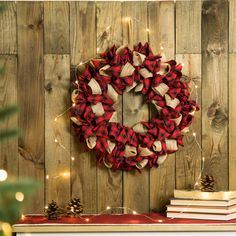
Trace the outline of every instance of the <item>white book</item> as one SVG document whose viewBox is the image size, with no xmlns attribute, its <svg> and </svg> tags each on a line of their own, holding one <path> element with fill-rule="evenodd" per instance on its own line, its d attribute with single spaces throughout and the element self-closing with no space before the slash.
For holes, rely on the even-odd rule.
<svg viewBox="0 0 236 236">
<path fill-rule="evenodd" d="M 229 206 L 236 205 L 236 199 L 228 200 L 202 200 L 184 199 L 180 199 L 174 198 L 170 200 L 171 205 L 175 205 L 190 206 L 194 205 L 197 206 Z"/>
<path fill-rule="evenodd" d="M 167 217 L 172 218 L 178 218 L 195 219 L 213 220 L 222 220 L 224 221 L 234 219 L 236 218 L 236 213 L 226 215 L 222 214 L 212 214 L 194 213 L 181 213 L 171 212 L 167 212 Z"/>
</svg>

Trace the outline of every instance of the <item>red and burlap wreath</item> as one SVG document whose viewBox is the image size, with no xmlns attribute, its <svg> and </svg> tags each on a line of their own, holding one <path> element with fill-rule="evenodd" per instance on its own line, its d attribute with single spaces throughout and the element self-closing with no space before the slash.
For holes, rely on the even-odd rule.
<svg viewBox="0 0 236 236">
<path fill-rule="evenodd" d="M 117 48 L 114 46 L 106 52 L 100 54 L 101 59 L 94 59 L 89 62 L 82 74 L 78 75 L 76 79 L 73 83 L 72 101 L 74 104 L 70 111 L 70 115 L 75 133 L 79 136 L 81 141 L 86 143 L 87 147 L 96 151 L 98 163 L 105 163 L 105 166 L 114 170 L 118 169 L 129 170 L 135 169 L 140 170 L 146 166 L 150 168 L 157 167 L 164 162 L 168 154 L 178 151 L 178 145 L 183 145 L 183 134 L 187 132 L 189 127 L 193 120 L 193 115 L 199 108 L 195 101 L 189 99 L 190 94 L 187 83 L 182 80 L 182 66 L 173 60 L 165 62 L 161 62 L 161 56 L 153 54 L 148 44 L 142 45 L 140 42 L 133 51 L 126 47 Z M 129 127 L 117 122 L 115 109 L 118 97 L 124 93 L 131 93 L 129 92 L 140 93 L 144 98 L 146 103 L 154 105 L 158 112 L 152 117 L 150 122 L 140 122 L 131 127 Z"/>
</svg>

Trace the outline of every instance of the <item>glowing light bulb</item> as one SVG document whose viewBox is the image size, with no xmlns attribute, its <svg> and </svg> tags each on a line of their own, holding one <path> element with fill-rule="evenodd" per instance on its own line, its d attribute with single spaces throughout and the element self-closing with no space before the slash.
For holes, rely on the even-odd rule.
<svg viewBox="0 0 236 236">
<path fill-rule="evenodd" d="M 69 177 L 70 175 L 70 173 L 69 172 L 66 172 L 62 173 L 62 176 L 65 177 Z"/>
<path fill-rule="evenodd" d="M 145 31 L 150 32 L 150 29 L 148 28 L 145 29 L 147 30 Z"/>
<path fill-rule="evenodd" d="M 198 85 L 195 85 L 196 90 L 198 87 Z"/>
<path fill-rule="evenodd" d="M 1 228 L 3 232 L 3 235 L 11 235 L 12 233 L 12 229 L 10 225 L 10 224 L 3 222 L 5 223 L 1 223 Z"/>
<path fill-rule="evenodd" d="M 164 50 L 164 47 L 162 46 L 159 48 L 162 50 Z"/>
<path fill-rule="evenodd" d="M 160 219 L 159 218 L 158 222 L 161 223 L 164 221 Z"/>
<path fill-rule="evenodd" d="M 196 137 L 196 133 L 194 132 L 191 134 L 195 137 Z"/>
<path fill-rule="evenodd" d="M 185 64 L 183 63 L 181 63 L 181 64 L 183 68 Z"/>
<path fill-rule="evenodd" d="M 73 162 L 75 159 L 75 157 L 72 156 L 71 159 Z"/>
<path fill-rule="evenodd" d="M 194 184 L 197 186 L 200 184 L 197 182 Z"/>
<path fill-rule="evenodd" d="M 83 62 L 80 62 L 79 65 L 83 65 Z"/>
<path fill-rule="evenodd" d="M 96 50 L 97 50 L 97 54 L 99 52 L 100 48 L 98 46 Z"/>
<path fill-rule="evenodd" d="M 106 209 L 109 210 L 112 208 L 109 206 L 107 206 Z"/>
<path fill-rule="evenodd" d="M 48 180 L 49 179 L 49 175 L 46 175 L 46 179 Z"/>
<path fill-rule="evenodd" d="M 2 169 L 0 169 L 0 182 L 2 182 L 6 180 L 8 175 L 6 171 Z"/>
<path fill-rule="evenodd" d="M 109 26 L 105 29 L 108 30 L 112 27 L 110 26 Z"/>
<path fill-rule="evenodd" d="M 78 84 L 78 81 L 76 79 L 75 83 Z"/>
<path fill-rule="evenodd" d="M 57 119 L 57 118 L 55 118 L 54 120 L 56 123 Z"/>
<path fill-rule="evenodd" d="M 89 222 L 89 219 L 87 218 L 84 220 L 87 222 Z"/>
<path fill-rule="evenodd" d="M 48 209 L 48 206 L 45 206 L 45 209 Z"/>
<path fill-rule="evenodd" d="M 129 17 L 125 17 L 124 20 L 126 21 L 130 21 L 132 19 Z"/>
<path fill-rule="evenodd" d="M 73 103 L 72 106 L 75 107 L 76 105 L 76 103 Z"/>
<path fill-rule="evenodd" d="M 205 161 L 205 157 L 202 157 L 202 161 L 204 162 Z"/>
<path fill-rule="evenodd" d="M 131 212 L 135 215 L 138 213 L 135 211 Z"/>
<path fill-rule="evenodd" d="M 17 201 L 22 202 L 24 199 L 24 194 L 21 192 L 16 192 L 15 197 Z"/>
<path fill-rule="evenodd" d="M 22 221 L 23 220 L 25 219 L 25 215 L 23 213 L 21 216 Z"/>
<path fill-rule="evenodd" d="M 56 139 L 53 140 L 55 141 L 53 142 L 58 143 L 58 140 Z"/>
</svg>

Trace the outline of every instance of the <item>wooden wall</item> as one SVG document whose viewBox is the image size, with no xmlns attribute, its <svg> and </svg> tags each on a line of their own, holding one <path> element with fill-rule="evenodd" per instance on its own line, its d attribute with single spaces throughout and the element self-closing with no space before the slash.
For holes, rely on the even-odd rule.
<svg viewBox="0 0 236 236">
<path fill-rule="evenodd" d="M 0 168 L 6 169 L 10 176 L 16 175 L 20 178 L 27 176 L 33 177 L 42 182 L 42 187 L 28 208 L 24 209 L 25 214 L 42 212 L 45 204 L 53 199 L 63 205 L 73 196 L 81 197 L 87 213 L 95 213 L 104 210 L 106 206 L 127 206 L 139 212 L 147 212 L 151 210 L 162 210 L 175 189 L 192 188 L 201 170 L 201 157 L 206 157 L 204 173 L 214 174 L 218 190 L 236 189 L 236 105 L 236 0 L 220 1 L 152 1 L 128 2 L 124 1 L 110 2 L 0 2 L 4 9 L 0 16 L 0 70 L 0 108 L 13 104 L 18 104 L 20 110 L 17 116 L 9 118 L 0 126 L 8 128 L 18 126 L 21 132 L 19 138 L 6 141 L 0 144 Z M 70 106 L 70 76 L 71 67 L 95 55 L 97 48 L 101 51 L 114 44 L 127 44 L 131 46 L 139 42 L 149 41 L 154 52 L 162 52 L 167 59 L 174 58 L 184 64 L 184 75 L 186 79 L 192 79 L 197 86 L 191 96 L 201 104 L 201 111 L 197 113 L 192 129 L 196 132 L 197 143 L 202 144 L 202 150 L 199 149 L 194 137 L 190 134 L 185 137 L 185 147 L 180 149 L 175 155 L 170 155 L 165 163 L 159 169 L 144 170 L 142 174 L 137 173 L 113 172 L 103 167 L 97 166 L 94 154 L 85 152 L 83 147 L 70 132 L 70 122 L 66 114 L 55 122 L 53 118 Z M 133 120 L 148 116 L 148 108 L 144 106 L 129 107 L 126 102 L 136 98 L 137 104 L 141 104 L 139 98 L 125 95 L 119 103 L 118 121 L 129 124 L 131 115 Z M 128 28 L 126 17 L 131 17 L 130 27 Z M 72 156 L 76 157 L 74 161 L 70 160 Z M 71 173 L 64 177 L 63 173 Z M 66 149 L 58 145 L 63 144 Z M 54 142 L 57 138 L 59 144 Z"/>
</svg>

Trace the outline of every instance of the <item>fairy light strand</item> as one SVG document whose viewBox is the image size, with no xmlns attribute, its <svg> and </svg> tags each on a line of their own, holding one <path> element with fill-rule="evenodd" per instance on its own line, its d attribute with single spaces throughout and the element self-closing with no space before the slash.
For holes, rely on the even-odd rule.
<svg viewBox="0 0 236 236">
<path fill-rule="evenodd" d="M 99 213 L 89 218 L 79 217 L 82 218 L 87 222 L 88 222 L 92 219 L 98 215 L 101 215 L 109 211 L 114 210 L 121 209 L 119 210 L 124 210 L 132 212 L 133 215 L 140 215 L 138 212 L 130 208 L 126 207 L 113 207 L 107 206 L 107 208 Z M 100 44 L 96 49 L 96 53 L 97 53 L 95 57 L 92 57 L 80 62 L 75 68 L 75 73 L 79 67 L 87 63 L 93 59 L 96 59 L 100 50 Z M 198 183 L 201 178 L 205 166 L 204 161 L 205 163 L 205 157 L 202 157 L 202 164 L 200 173 L 194 185 L 194 190 L 195 190 Z M 198 141 L 196 132 L 192 131 L 192 133 L 195 142 L 200 151 L 202 152 L 202 148 L 200 143 Z M 68 149 L 64 146 L 62 142 L 60 142 L 55 138 L 54 140 L 56 144 L 57 144 L 70 155 L 70 153 Z M 71 104 L 73 105 L 54 118 L 54 121 L 57 122 L 58 118 L 60 118 L 70 109 L 76 104 Z M 125 18 L 126 21 L 130 21 L 131 19 L 144 25 L 147 27 L 144 23 L 136 18 L 125 17 L 127 18 Z M 193 80 L 194 86 L 196 92 L 195 97 L 196 95 L 196 100 L 198 103 L 198 84 L 197 86 Z M 164 221 L 160 219 L 159 220 L 143 215 L 144 216 L 149 219 L 153 221 L 160 223 Z M 59 175 L 54 176 L 50 176 L 50 178 L 68 177 L 68 175 L 64 173 L 64 174 L 57 176 Z M 71 160 L 72 162 L 75 160 L 75 156 L 71 156 Z M 146 27 L 146 30 L 148 34 L 150 33 L 150 29 Z M 106 31 L 110 30 L 111 25 L 106 28 Z M 161 49 L 162 52 L 165 48 L 161 45 L 160 49 Z M 50 175 L 46 175 L 46 179 L 48 180 Z M 181 66 L 184 66 L 183 62 Z M 77 76 L 76 73 L 75 76 Z"/>
</svg>

